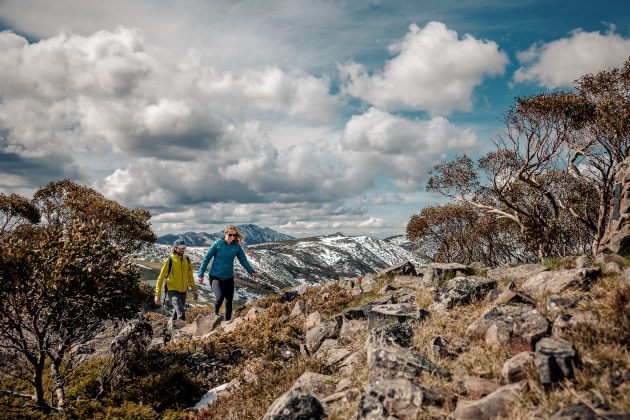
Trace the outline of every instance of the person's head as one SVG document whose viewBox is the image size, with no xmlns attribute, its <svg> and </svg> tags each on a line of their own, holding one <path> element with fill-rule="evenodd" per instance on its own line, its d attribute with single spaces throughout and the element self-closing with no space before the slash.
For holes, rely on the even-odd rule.
<svg viewBox="0 0 630 420">
<path fill-rule="evenodd" d="M 184 240 L 180 239 L 177 239 L 173 244 L 172 252 L 177 254 L 181 256 L 184 254 L 186 248 L 186 244 Z"/>
<path fill-rule="evenodd" d="M 229 243 L 233 242 L 234 240 L 237 244 L 238 243 L 242 242 L 244 238 L 242 234 L 238 231 L 235 225 L 227 225 L 225 229 L 224 230 L 224 239 Z"/>
</svg>

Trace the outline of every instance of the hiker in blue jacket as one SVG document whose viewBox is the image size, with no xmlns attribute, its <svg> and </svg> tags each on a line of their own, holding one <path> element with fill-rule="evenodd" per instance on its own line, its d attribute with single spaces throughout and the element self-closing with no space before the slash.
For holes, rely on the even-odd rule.
<svg viewBox="0 0 630 420">
<path fill-rule="evenodd" d="M 232 304 L 234 293 L 234 259 L 238 258 L 239 262 L 252 277 L 256 281 L 257 275 L 249 263 L 243 249 L 240 244 L 244 238 L 234 225 L 227 225 L 224 231 L 224 237 L 214 242 L 207 252 L 200 266 L 198 274 L 198 279 L 199 283 L 203 283 L 204 275 L 206 269 L 211 259 L 213 260 L 209 273 L 209 282 L 215 296 L 214 314 L 217 315 L 225 299 L 225 321 L 231 320 L 232 310 Z"/>
</svg>

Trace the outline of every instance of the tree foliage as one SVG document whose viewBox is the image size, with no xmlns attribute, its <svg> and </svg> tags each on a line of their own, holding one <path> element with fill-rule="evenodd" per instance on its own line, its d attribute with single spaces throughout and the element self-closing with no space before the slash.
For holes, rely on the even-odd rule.
<svg viewBox="0 0 630 420">
<path fill-rule="evenodd" d="M 0 251 L 0 280 L 4 286 L 0 290 L 0 352 L 3 357 L 14 359 L 16 363 L 1 366 L 2 373 L 31 383 L 34 391 L 32 399 L 36 407 L 46 412 L 52 408 L 45 397 L 44 380 L 44 369 L 49 366 L 57 403 L 55 408 L 63 413 L 65 405 L 64 385 L 76 362 L 76 349 L 93 338 L 102 326 L 103 320 L 115 318 L 131 318 L 138 314 L 143 299 L 147 299 L 142 287 L 137 266 L 131 261 L 129 253 L 146 241 L 156 238 L 148 224 L 148 212 L 127 209 L 92 190 L 67 180 L 52 184 L 34 194 L 33 206 L 44 215 L 45 225 L 23 223 L 16 229 L 5 232 Z"/>
<path fill-rule="evenodd" d="M 26 224 L 36 224 L 40 222 L 41 218 L 41 214 L 38 208 L 28 199 L 17 194 L 6 195 L 0 192 L 0 239 L 7 233 L 14 230 L 19 226 Z"/>
<path fill-rule="evenodd" d="M 614 196 L 614 181 L 623 169 L 620 164 L 630 155 L 630 58 L 620 67 L 581 77 L 577 82 L 576 95 L 580 100 L 589 104 L 591 111 L 586 118 L 580 117 L 578 128 L 569 145 L 571 152 L 569 165 L 575 174 L 591 181 L 595 186 L 599 195 L 599 205 L 594 230 L 594 234 L 597 244 L 603 238 L 610 216 L 610 203 Z M 569 117 L 575 119 L 574 114 L 581 115 L 573 108 Z"/>
<path fill-rule="evenodd" d="M 630 154 L 630 59 L 623 67 L 585 76 L 576 81 L 575 92 L 567 93 L 541 94 L 526 98 L 518 98 L 515 105 L 504 114 L 505 130 L 494 140 L 495 149 L 475 162 L 467 156 L 459 156 L 455 160 L 435 166 L 427 185 L 428 189 L 467 203 L 499 219 L 509 220 L 518 226 L 527 243 L 528 249 L 542 259 L 582 252 L 597 252 L 610 216 L 610 205 L 614 190 L 614 180 L 622 169 L 619 164 Z"/>
<path fill-rule="evenodd" d="M 33 202 L 41 211 L 44 221 L 48 224 L 69 227 L 75 223 L 93 220 L 101 224 L 105 237 L 118 246 L 130 252 L 139 249 L 147 243 L 153 243 L 157 238 L 151 229 L 148 221 L 151 216 L 149 211 L 144 209 L 128 209 L 117 202 L 106 198 L 94 190 L 66 179 L 58 182 L 52 182 L 34 194 Z"/>
<path fill-rule="evenodd" d="M 592 235 L 589 226 L 593 226 L 593 216 L 597 210 L 597 193 L 591 184 L 565 171 L 552 169 L 539 173 L 536 177 L 536 181 L 542 188 L 523 181 L 516 175 L 515 170 L 522 166 L 515 154 L 509 151 L 497 151 L 480 158 L 476 165 L 468 156 L 461 156 L 451 162 L 436 166 L 428 185 L 429 190 L 438 191 L 462 203 L 466 203 L 487 215 L 494 224 L 509 223 L 513 225 L 512 232 L 522 238 L 526 250 L 514 251 L 521 255 L 535 254 L 540 259 L 552 256 L 562 256 L 591 251 Z M 557 203 L 571 202 L 573 213 Z M 482 178 L 490 180 L 486 185 L 480 184 Z M 579 213 L 583 217 L 579 221 L 574 215 Z"/>
<path fill-rule="evenodd" d="M 407 226 L 407 235 L 409 239 L 418 245 L 418 250 L 422 256 L 435 262 L 456 262 L 466 264 L 480 262 L 488 266 L 493 266 L 514 261 L 531 261 L 534 257 L 527 251 L 523 237 L 515 224 L 502 219 L 498 220 L 490 215 L 484 213 L 467 203 L 450 203 L 445 205 L 425 207 L 420 213 L 413 216 Z"/>
</svg>

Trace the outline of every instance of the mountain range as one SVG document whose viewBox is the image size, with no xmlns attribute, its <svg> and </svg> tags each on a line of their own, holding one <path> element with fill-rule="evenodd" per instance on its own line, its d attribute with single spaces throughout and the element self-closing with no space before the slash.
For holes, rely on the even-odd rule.
<svg viewBox="0 0 630 420">
<path fill-rule="evenodd" d="M 258 299 L 271 292 L 275 292 L 302 284 L 317 285 L 328 280 L 336 280 L 346 277 L 355 277 L 379 271 L 405 261 L 410 261 L 417 267 L 425 265 L 426 261 L 421 260 L 414 252 L 410 242 L 402 236 L 380 239 L 368 236 L 346 236 L 340 233 L 299 239 L 290 237 L 267 228 L 261 228 L 255 225 L 239 225 L 238 229 L 246 236 L 245 251 L 250 263 L 258 275 L 258 284 L 250 283 L 249 276 L 238 262 L 234 262 L 236 277 L 247 281 L 237 281 L 235 299 L 246 301 Z M 178 238 L 182 238 L 189 244 L 186 253 L 191 259 L 195 267 L 199 266 L 212 241 L 210 239 L 222 233 L 214 234 L 188 232 L 181 235 L 164 235 L 138 259 L 156 262 L 161 262 L 170 255 L 172 242 Z M 200 287 L 205 288 L 211 293 L 207 281 Z M 197 245 L 203 241 L 203 246 Z"/>
<path fill-rule="evenodd" d="M 274 242 L 295 239 L 294 237 L 280 233 L 272 229 L 262 227 L 252 224 L 244 224 L 240 225 L 236 225 L 238 230 L 245 237 L 244 245 L 252 245 L 267 242 Z M 194 232 L 188 232 L 181 234 L 169 234 L 158 237 L 156 244 L 172 245 L 175 240 L 179 239 L 183 239 L 188 246 L 198 246 L 211 245 L 214 241 L 223 237 L 223 232 L 208 233 L 202 232 L 198 233 Z"/>
</svg>

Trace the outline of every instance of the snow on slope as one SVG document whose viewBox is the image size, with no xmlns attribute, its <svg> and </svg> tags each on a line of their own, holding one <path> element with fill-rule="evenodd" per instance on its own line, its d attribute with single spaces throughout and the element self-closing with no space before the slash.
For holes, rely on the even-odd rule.
<svg viewBox="0 0 630 420">
<path fill-rule="evenodd" d="M 278 291 L 301 284 L 316 285 L 326 280 L 360 276 L 377 271 L 409 260 L 418 268 L 424 266 L 424 262 L 417 259 L 412 252 L 393 241 L 383 240 L 367 236 L 359 236 L 353 237 L 336 234 L 332 235 L 259 244 L 245 248 L 248 260 L 259 276 L 259 282 L 271 291 Z M 154 245 L 140 258 L 152 261 L 162 261 L 170 255 L 171 247 L 167 245 Z M 187 248 L 186 253 L 197 268 L 205 256 L 208 246 Z M 236 292 L 241 299 L 248 300 L 263 297 L 262 293 L 251 288 L 238 285 Z M 236 260 L 235 271 L 237 277 L 246 280 L 251 279 Z M 206 280 L 202 288 L 210 290 Z"/>
</svg>

